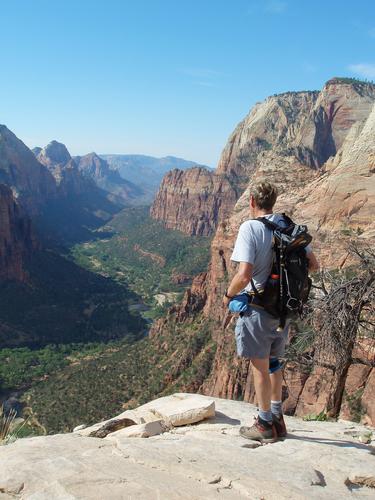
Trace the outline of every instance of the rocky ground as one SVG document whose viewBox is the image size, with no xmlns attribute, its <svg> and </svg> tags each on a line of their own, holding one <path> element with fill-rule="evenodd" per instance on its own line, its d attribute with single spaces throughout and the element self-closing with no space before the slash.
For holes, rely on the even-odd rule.
<svg viewBox="0 0 375 500">
<path fill-rule="evenodd" d="M 174 499 L 245 498 L 258 499 L 375 498 L 375 439 L 369 428 L 346 422 L 304 421 L 294 417 L 286 417 L 290 437 L 285 440 L 262 447 L 239 436 L 239 425 L 251 423 L 257 409 L 248 403 L 188 394 L 175 394 L 146 404 L 133 411 L 127 411 L 111 420 L 88 428 L 78 428 L 74 433 L 24 439 L 0 448 L 0 499 L 66 500 L 71 499 Z"/>
</svg>

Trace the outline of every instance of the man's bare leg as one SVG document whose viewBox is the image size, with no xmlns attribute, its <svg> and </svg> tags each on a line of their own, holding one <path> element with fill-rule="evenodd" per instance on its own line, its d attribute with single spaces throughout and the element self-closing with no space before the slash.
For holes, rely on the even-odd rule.
<svg viewBox="0 0 375 500">
<path fill-rule="evenodd" d="M 282 395 L 282 383 L 283 381 L 282 370 L 280 369 L 275 372 L 271 374 L 270 373 L 271 389 L 271 398 L 269 398 L 273 401 L 281 401 Z"/>
<path fill-rule="evenodd" d="M 259 359 L 252 358 L 251 361 L 253 369 L 255 391 L 256 393 L 259 408 L 264 411 L 270 411 L 271 405 L 271 396 L 272 392 L 271 379 L 269 372 L 269 358 Z"/>
</svg>

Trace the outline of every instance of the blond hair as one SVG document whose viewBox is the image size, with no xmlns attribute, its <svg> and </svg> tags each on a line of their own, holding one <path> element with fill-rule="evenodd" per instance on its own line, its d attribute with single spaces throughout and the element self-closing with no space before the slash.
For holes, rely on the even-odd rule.
<svg viewBox="0 0 375 500">
<path fill-rule="evenodd" d="M 254 185 L 251 189 L 251 194 L 253 197 L 258 208 L 265 210 L 272 210 L 273 207 L 277 199 L 278 193 L 277 187 L 268 182 L 264 181 Z"/>
</svg>

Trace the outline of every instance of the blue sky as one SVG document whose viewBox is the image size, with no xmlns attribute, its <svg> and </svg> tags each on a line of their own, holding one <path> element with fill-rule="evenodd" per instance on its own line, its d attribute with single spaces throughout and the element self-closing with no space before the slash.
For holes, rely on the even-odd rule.
<svg viewBox="0 0 375 500">
<path fill-rule="evenodd" d="M 1 73 L 0 78 L 0 123 L 4 123 L 29 146 L 44 145 L 53 139 L 64 142 L 73 155 L 94 151 L 101 153 L 139 153 L 161 156 L 171 154 L 215 166 L 229 134 L 254 104 L 271 94 L 292 90 L 319 89 L 331 76 L 356 76 L 375 80 L 375 2 L 371 0 L 230 0 L 105 0 L 0 0 Z"/>
</svg>

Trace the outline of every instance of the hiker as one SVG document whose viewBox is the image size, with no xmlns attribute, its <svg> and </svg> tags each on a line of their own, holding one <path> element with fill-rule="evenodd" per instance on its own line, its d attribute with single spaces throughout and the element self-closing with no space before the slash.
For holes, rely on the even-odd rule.
<svg viewBox="0 0 375 500">
<path fill-rule="evenodd" d="M 282 214 L 273 214 L 273 208 L 277 198 L 277 188 L 269 182 L 262 182 L 251 188 L 250 207 L 253 219 L 245 221 L 240 227 L 231 260 L 239 263 L 238 269 L 224 295 L 223 303 L 226 307 L 239 292 L 246 292 L 250 298 L 246 306 L 246 311 L 241 313 L 236 325 L 235 333 L 238 356 L 250 359 L 253 371 L 255 389 L 259 410 L 258 416 L 252 427 L 240 427 L 240 434 L 246 438 L 266 443 L 285 437 L 287 432 L 282 412 L 282 364 L 279 359 L 284 355 L 288 334 L 290 319 L 284 319 L 285 324 L 280 327 L 280 320 L 265 311 L 262 306 L 261 293 L 270 275 L 272 263 L 272 243 L 273 231 L 256 217 L 262 217 L 284 228 L 288 225 Z M 306 272 L 318 270 L 320 265 L 311 249 L 308 245 L 304 254 L 307 258 Z"/>
</svg>

